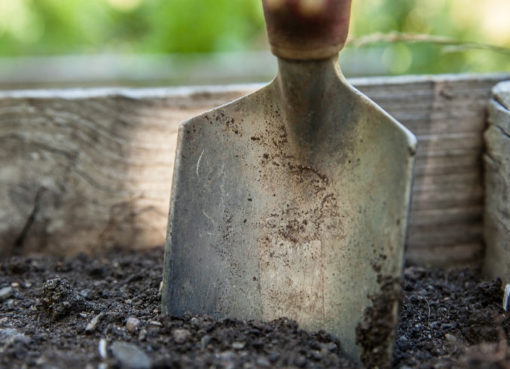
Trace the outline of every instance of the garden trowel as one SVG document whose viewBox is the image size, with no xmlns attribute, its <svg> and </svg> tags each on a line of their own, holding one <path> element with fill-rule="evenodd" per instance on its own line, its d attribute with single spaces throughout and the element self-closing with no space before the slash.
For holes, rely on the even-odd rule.
<svg viewBox="0 0 510 369">
<path fill-rule="evenodd" d="M 340 70 L 337 56 L 346 41 L 351 0 L 262 0 L 272 51 L 278 58 L 279 72 L 270 84 L 252 94 L 184 122 L 179 130 L 164 268 L 163 313 L 180 316 L 186 312 L 229 318 L 270 320 L 282 317 L 294 319 L 306 330 L 324 330 L 338 338 L 345 353 L 371 367 L 389 366 L 399 295 L 399 288 L 416 140 L 408 130 L 347 83 Z"/>
</svg>

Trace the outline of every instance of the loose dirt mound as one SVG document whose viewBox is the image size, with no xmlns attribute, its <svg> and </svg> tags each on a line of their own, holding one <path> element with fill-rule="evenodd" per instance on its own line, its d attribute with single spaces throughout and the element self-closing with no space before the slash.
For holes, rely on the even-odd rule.
<svg viewBox="0 0 510 369">
<path fill-rule="evenodd" d="M 284 319 L 268 323 L 254 321 L 216 320 L 202 316 L 186 316 L 181 319 L 161 317 L 159 286 L 162 273 L 162 251 L 158 249 L 147 252 L 119 252 L 95 258 L 80 256 L 68 259 L 15 257 L 0 261 L 0 368 L 166 368 L 251 368 L 256 367 L 357 368 L 340 354 L 341 344 L 324 332 L 308 333 L 300 330 L 294 322 Z M 510 324 L 508 317 L 501 309 L 501 283 L 482 281 L 473 270 L 443 272 L 411 267 L 405 273 L 403 305 L 396 340 L 394 368 L 510 368 L 510 350 L 506 347 Z"/>
</svg>

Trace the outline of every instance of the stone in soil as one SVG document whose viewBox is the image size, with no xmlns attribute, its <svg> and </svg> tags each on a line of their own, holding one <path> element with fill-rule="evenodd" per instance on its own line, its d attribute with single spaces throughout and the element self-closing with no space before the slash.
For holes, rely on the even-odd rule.
<svg viewBox="0 0 510 369">
<path fill-rule="evenodd" d="M 12 287 L 8 286 L 10 287 L 5 287 L 0 289 L 0 302 L 2 302 L 5 300 L 6 300 L 12 296 L 13 291 Z"/>
<path fill-rule="evenodd" d="M 7 328 L 3 329 L 0 329 L 0 347 L 3 346 L 7 346 L 17 342 L 25 344 L 29 344 L 30 343 L 30 339 L 16 329 L 12 328 Z"/>
<path fill-rule="evenodd" d="M 113 356 L 118 362 L 118 363 L 122 369 L 149 369 L 151 366 L 151 362 L 148 356 L 138 347 L 132 344 L 125 342 L 114 342 L 111 346 L 111 351 Z"/>
<path fill-rule="evenodd" d="M 133 333 L 136 331 L 140 324 L 140 320 L 134 317 L 129 317 L 126 322 L 126 330 L 127 328 L 128 332 Z"/>
<path fill-rule="evenodd" d="M 179 344 L 183 344 L 185 342 L 190 338 L 191 334 L 187 329 L 175 329 L 172 333 L 175 343 Z"/>
<path fill-rule="evenodd" d="M 91 333 L 95 331 L 97 328 L 97 326 L 102 318 L 103 318 L 104 314 L 102 311 L 101 313 L 97 314 L 87 325 L 85 329 L 85 330 L 87 333 Z"/>
</svg>

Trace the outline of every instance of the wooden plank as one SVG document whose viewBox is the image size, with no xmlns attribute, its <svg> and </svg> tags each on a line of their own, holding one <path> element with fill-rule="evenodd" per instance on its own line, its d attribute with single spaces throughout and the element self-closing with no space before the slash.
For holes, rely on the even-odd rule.
<svg viewBox="0 0 510 369">
<path fill-rule="evenodd" d="M 450 245 L 446 247 L 442 246 L 437 247 L 433 246 L 426 248 L 408 248 L 406 255 L 407 255 L 407 265 L 417 265 L 437 267 L 448 268 L 466 267 L 467 266 L 478 267 L 483 254 L 483 247 L 481 243 L 477 242 L 477 243 Z"/>
<path fill-rule="evenodd" d="M 482 225 L 479 223 L 475 224 L 449 224 L 417 226 L 411 225 L 409 228 L 409 233 L 408 242 L 413 245 L 413 248 L 430 248 L 432 244 L 436 248 L 441 246 L 448 247 L 461 244 L 478 243 L 482 243 Z"/>
<path fill-rule="evenodd" d="M 180 121 L 253 91 L 258 85 L 207 88 L 70 90 L 0 92 L 0 253 L 57 253 L 96 252 L 115 247 L 142 248 L 162 245 L 165 237 L 171 179 L 177 130 Z M 483 193 L 481 164 L 486 108 L 491 88 L 499 81 L 510 78 L 507 74 L 484 76 L 449 76 L 372 78 L 352 80 L 354 84 L 417 134 L 419 143 L 408 244 L 409 255 L 420 255 L 424 260 L 436 260 L 430 254 L 452 255 L 452 259 L 469 261 L 481 247 L 479 232 L 467 233 L 474 241 L 465 240 L 466 227 L 479 230 L 483 205 Z"/>
<path fill-rule="evenodd" d="M 412 209 L 411 216 L 410 226 L 431 226 L 455 224 L 463 224 L 467 225 L 472 224 L 479 225 L 482 218 L 483 210 L 483 205 L 471 205 L 473 206 L 453 207 L 442 209 L 428 209 L 416 210 Z"/>
<path fill-rule="evenodd" d="M 474 187 L 479 184 L 481 178 L 480 174 L 472 171 L 464 171 L 460 173 L 445 173 L 438 175 L 424 175 L 415 177 L 414 186 L 414 191 L 435 191 L 448 185 L 459 185 L 464 186 Z"/>
<path fill-rule="evenodd" d="M 448 174 L 473 173 L 472 167 L 481 167 L 481 159 L 475 150 L 472 155 L 467 155 L 449 156 L 443 157 L 430 155 L 423 158 L 419 158 L 416 160 L 414 173 L 416 177 L 427 176 L 434 176 Z"/>
<path fill-rule="evenodd" d="M 493 91 L 493 97 L 490 104 L 489 126 L 485 133 L 485 140 L 487 148 L 484 158 L 485 166 L 485 181 L 486 193 L 485 197 L 486 205 L 484 223 L 484 232 L 487 249 L 484 267 L 485 272 L 492 277 L 501 278 L 505 284 L 510 283 L 510 163 L 510 81 L 496 86 Z"/>
<path fill-rule="evenodd" d="M 411 208 L 417 210 L 446 209 L 455 207 L 483 205 L 484 191 L 482 185 L 474 186 L 465 186 L 462 184 L 455 184 L 455 186 L 449 185 L 443 186 L 439 186 L 430 190 L 414 190 Z"/>
</svg>

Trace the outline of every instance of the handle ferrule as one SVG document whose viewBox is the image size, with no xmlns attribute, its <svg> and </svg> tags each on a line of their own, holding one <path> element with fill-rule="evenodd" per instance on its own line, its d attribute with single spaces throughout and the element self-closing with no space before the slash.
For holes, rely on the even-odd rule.
<svg viewBox="0 0 510 369">
<path fill-rule="evenodd" d="M 343 47 L 347 38 L 350 16 L 351 0 L 262 0 L 267 27 L 269 40 L 273 54 L 281 58 L 293 60 L 316 60 L 329 58 L 337 54 Z"/>
</svg>

